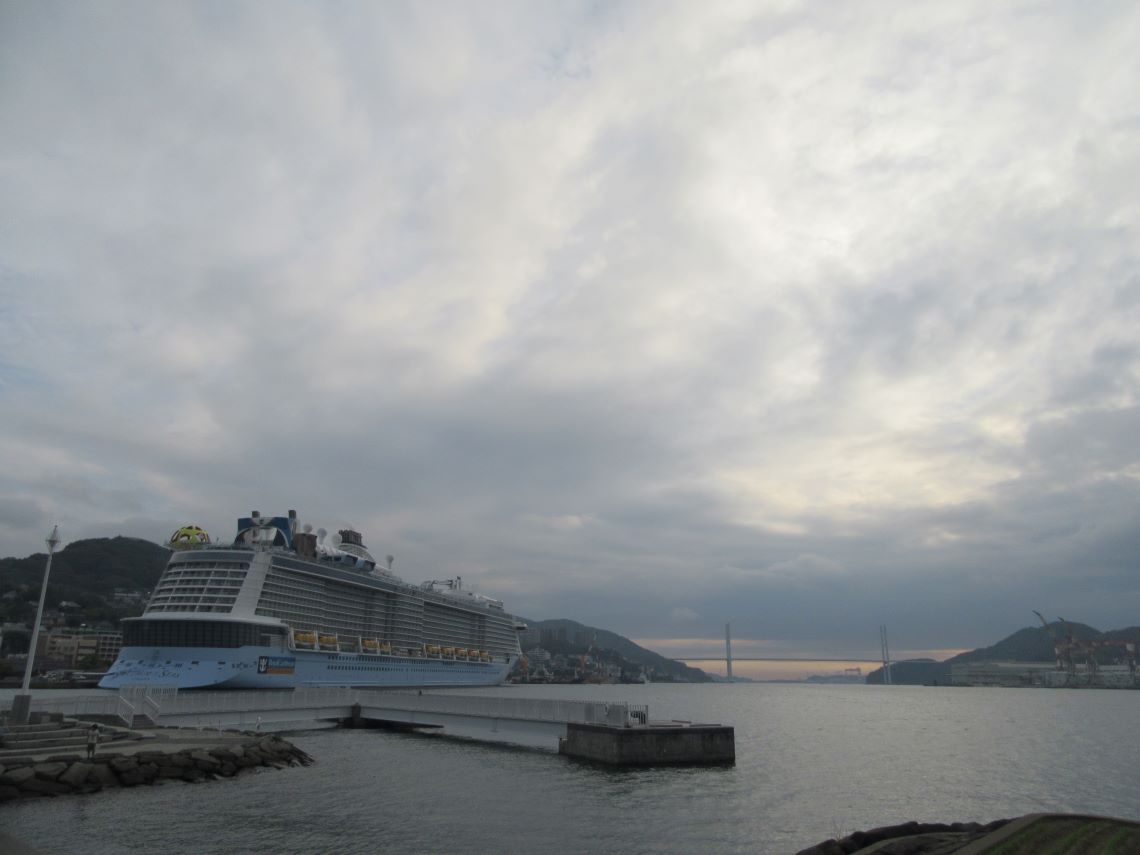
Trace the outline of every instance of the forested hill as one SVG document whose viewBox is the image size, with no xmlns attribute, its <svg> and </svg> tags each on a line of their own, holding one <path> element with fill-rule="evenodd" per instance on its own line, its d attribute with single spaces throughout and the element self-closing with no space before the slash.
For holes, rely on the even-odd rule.
<svg viewBox="0 0 1140 855">
<path fill-rule="evenodd" d="M 592 643 L 595 648 L 615 651 L 624 659 L 635 664 L 654 669 L 657 674 L 668 674 L 678 681 L 693 682 L 709 682 L 713 679 L 702 670 L 691 667 L 642 647 L 627 638 L 610 631 L 592 627 L 567 619 L 527 621 L 530 627 L 544 634 L 543 647 L 549 647 L 551 653 L 584 653 Z M 563 642 L 556 641 L 560 637 L 565 637 Z"/>
<path fill-rule="evenodd" d="M 123 610 L 112 605 L 111 596 L 116 589 L 128 591 L 151 591 L 155 585 L 170 555 L 168 548 L 141 539 L 118 536 L 74 541 L 53 555 L 46 604 L 53 609 L 66 600 L 77 604 L 76 617 L 90 623 L 105 621 L 114 623 L 125 614 L 138 612 L 138 608 Z M 0 616 L 7 621 L 30 624 L 34 617 L 47 557 L 45 553 L 39 553 L 23 558 L 0 558 Z"/>
<path fill-rule="evenodd" d="M 1051 661 L 1055 660 L 1053 639 L 1043 626 L 1022 628 L 991 646 L 965 652 L 949 659 L 948 663 L 986 661 Z M 1074 639 L 1100 639 L 1104 633 L 1082 623 L 1068 623 Z M 1053 624 L 1051 628 L 1062 639 L 1065 634 L 1063 626 L 1059 622 Z"/>
<path fill-rule="evenodd" d="M 86 591 L 108 593 L 116 588 L 135 589 L 151 589 L 157 581 L 170 554 L 170 549 L 141 539 L 118 536 L 111 538 L 99 538 L 74 541 L 53 556 L 49 586 L 59 585 L 72 586 Z M 38 587 L 42 580 L 47 554 L 37 553 L 25 558 L 0 558 L 0 580 L 8 584 L 32 584 Z"/>
</svg>

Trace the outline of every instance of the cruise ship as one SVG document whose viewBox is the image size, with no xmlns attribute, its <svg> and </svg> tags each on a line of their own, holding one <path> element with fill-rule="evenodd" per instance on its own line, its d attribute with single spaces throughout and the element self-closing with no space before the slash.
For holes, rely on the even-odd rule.
<svg viewBox="0 0 1140 855">
<path fill-rule="evenodd" d="M 290 688 L 301 686 L 418 687 L 499 685 L 521 655 L 518 633 L 527 627 L 505 611 L 501 601 L 464 589 L 461 578 L 428 581 L 416 587 L 393 574 L 391 556 L 380 566 L 364 545 L 361 534 L 347 527 L 334 534 L 300 525 L 295 510 L 282 517 L 262 517 L 257 511 L 239 519 L 233 545 L 216 544 L 197 526 L 181 527 L 171 538 L 172 555 L 141 617 L 124 619 L 122 651 L 98 686 L 113 689 L 134 685 L 222 689 Z"/>
</svg>

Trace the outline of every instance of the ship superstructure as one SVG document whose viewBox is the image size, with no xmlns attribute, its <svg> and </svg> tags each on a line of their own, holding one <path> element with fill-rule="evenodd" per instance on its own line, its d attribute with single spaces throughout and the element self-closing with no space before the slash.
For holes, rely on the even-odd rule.
<svg viewBox="0 0 1140 855">
<path fill-rule="evenodd" d="M 196 526 L 183 527 L 171 539 L 172 555 L 142 616 L 123 620 L 123 650 L 99 685 L 109 689 L 138 684 L 214 688 L 284 688 L 300 685 L 376 686 L 434 686 L 493 685 L 502 682 L 520 654 L 518 631 L 526 627 L 505 611 L 502 602 L 464 589 L 460 578 L 412 585 L 392 573 L 390 555 L 385 566 L 378 565 L 355 530 L 347 527 L 334 534 L 299 526 L 296 513 L 266 519 L 256 512 L 239 520 L 233 545 L 216 545 Z"/>
</svg>

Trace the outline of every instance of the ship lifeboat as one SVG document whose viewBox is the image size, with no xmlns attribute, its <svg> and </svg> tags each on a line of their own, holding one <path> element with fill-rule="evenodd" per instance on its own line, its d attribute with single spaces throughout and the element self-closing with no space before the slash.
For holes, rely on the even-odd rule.
<svg viewBox="0 0 1140 855">
<path fill-rule="evenodd" d="M 455 652 L 456 658 L 466 658 L 468 654 L 467 650 L 463 648 L 456 648 Z"/>
<path fill-rule="evenodd" d="M 441 650 L 442 655 L 452 657 L 456 654 L 455 648 L 449 647 L 443 647 Z"/>
<path fill-rule="evenodd" d="M 366 639 L 362 639 L 362 648 L 364 653 L 377 653 L 381 649 L 378 640 L 365 638 Z"/>
<path fill-rule="evenodd" d="M 382 642 L 379 646 L 379 652 L 385 654 L 392 654 L 392 649 L 391 644 L 387 642 Z"/>
<path fill-rule="evenodd" d="M 327 646 L 336 647 L 338 644 L 338 639 L 336 635 L 320 634 L 319 637 L 319 642 L 321 646 Z"/>
<path fill-rule="evenodd" d="M 425 651 L 428 655 L 437 656 L 441 655 L 441 648 L 437 645 L 427 644 L 429 645 L 425 645 Z"/>
<path fill-rule="evenodd" d="M 300 645 L 313 646 L 316 642 L 316 634 L 312 632 L 294 632 L 293 637 L 294 643 Z"/>
</svg>

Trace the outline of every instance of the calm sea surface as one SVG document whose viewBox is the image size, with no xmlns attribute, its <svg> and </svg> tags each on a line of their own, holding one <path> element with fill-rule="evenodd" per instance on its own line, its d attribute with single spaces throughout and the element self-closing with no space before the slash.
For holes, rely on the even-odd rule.
<svg viewBox="0 0 1140 855">
<path fill-rule="evenodd" d="M 1140 692 L 759 684 L 755 685 L 541 686 L 500 688 L 485 693 L 649 703 L 651 717 L 727 723 L 736 728 L 737 763 L 727 768 L 614 771 L 563 759 L 553 753 L 378 731 L 326 731 L 294 735 L 293 741 L 317 759 L 316 765 L 194 785 L 175 784 L 0 806 L 0 829 L 50 853 L 515 853 L 788 853 L 845 832 L 905 821 L 985 821 L 1035 811 L 1078 811 L 1140 819 Z"/>
</svg>

